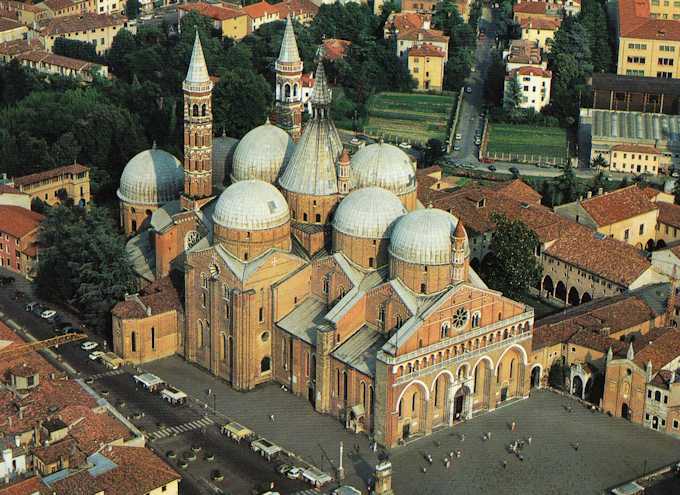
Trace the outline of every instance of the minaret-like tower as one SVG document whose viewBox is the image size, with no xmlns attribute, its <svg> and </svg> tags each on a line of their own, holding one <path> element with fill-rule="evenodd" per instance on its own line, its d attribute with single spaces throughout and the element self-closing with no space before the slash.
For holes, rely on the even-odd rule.
<svg viewBox="0 0 680 495">
<path fill-rule="evenodd" d="M 184 106 L 184 191 L 181 199 L 182 209 L 189 210 L 199 208 L 212 197 L 212 94 L 213 84 L 209 77 L 200 39 L 197 31 L 190 63 L 187 74 L 183 84 Z"/>
<path fill-rule="evenodd" d="M 468 276 L 467 271 L 467 263 L 465 249 L 466 232 L 465 231 L 462 220 L 459 219 L 453 236 L 452 277 L 453 283 L 467 280 Z"/>
<path fill-rule="evenodd" d="M 303 64 L 300 59 L 292 22 L 290 16 L 288 16 L 279 56 L 275 63 L 276 79 L 276 105 L 274 117 L 275 124 L 290 134 L 293 140 L 297 142 L 301 135 L 303 106 L 302 101 L 302 76 Z"/>
<path fill-rule="evenodd" d="M 351 192 L 351 171 L 349 154 L 346 148 L 344 148 L 337 165 L 337 171 L 338 193 L 343 197 Z"/>
</svg>

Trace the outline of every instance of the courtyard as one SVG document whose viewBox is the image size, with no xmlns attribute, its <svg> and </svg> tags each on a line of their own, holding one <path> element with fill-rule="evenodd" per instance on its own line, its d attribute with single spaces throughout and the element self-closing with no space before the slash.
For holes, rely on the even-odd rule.
<svg viewBox="0 0 680 495">
<path fill-rule="evenodd" d="M 680 441 L 620 419 L 587 410 L 571 399 L 546 391 L 533 391 L 529 399 L 510 404 L 451 428 L 444 428 L 430 437 L 417 440 L 390 452 L 393 468 L 393 486 L 397 494 L 575 494 L 599 494 L 610 487 L 680 460 Z M 246 393 L 234 391 L 225 383 L 175 356 L 144 366 L 147 370 L 158 375 L 197 399 L 207 402 L 206 390 L 210 387 L 218 413 L 241 423 L 333 475 L 337 464 L 340 441 L 345 444 L 345 482 L 365 490 L 377 458 L 369 449 L 367 436 L 350 434 L 336 419 L 315 413 L 309 403 L 282 390 L 275 384 L 268 384 Z M 506 451 L 509 443 L 532 436 L 532 442 L 522 450 L 523 460 Z M 452 450 L 461 450 L 461 457 L 455 460 L 447 470 L 442 459 Z M 428 453 L 434 458 L 432 466 L 424 459 Z M 516 432 L 509 431 L 512 420 L 517 422 Z M 491 432 L 491 440 L 482 439 L 486 432 Z M 354 452 L 358 444 L 359 454 Z"/>
</svg>

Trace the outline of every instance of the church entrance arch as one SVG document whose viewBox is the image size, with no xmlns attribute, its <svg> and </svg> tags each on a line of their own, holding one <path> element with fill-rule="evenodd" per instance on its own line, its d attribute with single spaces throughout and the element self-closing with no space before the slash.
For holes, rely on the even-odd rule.
<svg viewBox="0 0 680 495">
<path fill-rule="evenodd" d="M 581 304 L 584 304 L 588 302 L 592 301 L 592 297 L 588 292 L 584 292 L 581 298 Z"/>
<path fill-rule="evenodd" d="M 467 386 L 463 385 L 456 392 L 454 396 L 453 413 L 454 420 L 458 421 L 465 418 L 466 414 L 466 403 L 470 400 L 471 396 L 470 390 Z"/>
<path fill-rule="evenodd" d="M 474 369 L 473 374 L 474 383 L 473 386 L 473 410 L 487 410 L 490 406 L 490 388 L 493 377 L 493 364 L 488 357 L 481 358 Z"/>
<path fill-rule="evenodd" d="M 532 368 L 531 373 L 531 384 L 532 388 L 540 388 L 540 380 L 541 370 L 540 366 L 537 365 Z"/>
<path fill-rule="evenodd" d="M 621 410 L 621 417 L 628 420 L 629 418 L 630 420 L 630 410 L 628 404 L 624 402 L 622 405 Z"/>
<path fill-rule="evenodd" d="M 571 394 L 581 398 L 583 397 L 583 382 L 580 376 L 575 376 L 572 381 Z"/>
</svg>

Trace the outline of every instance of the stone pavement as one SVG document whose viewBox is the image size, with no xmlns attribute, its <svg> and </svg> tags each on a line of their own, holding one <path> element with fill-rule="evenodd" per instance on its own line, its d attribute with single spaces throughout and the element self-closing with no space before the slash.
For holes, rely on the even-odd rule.
<svg viewBox="0 0 680 495">
<path fill-rule="evenodd" d="M 584 409 L 571 399 L 546 391 L 535 391 L 530 398 L 477 417 L 461 425 L 440 430 L 431 437 L 421 439 L 390 452 L 394 470 L 394 486 L 396 494 L 522 494 L 527 495 L 560 494 L 598 494 L 611 486 L 680 460 L 680 441 L 622 420 Z M 194 397 L 207 402 L 206 389 L 216 391 L 217 410 L 247 426 L 263 436 L 294 452 L 333 475 L 331 466 L 337 466 L 339 441 L 344 441 L 346 454 L 343 460 L 347 482 L 364 490 L 377 458 L 369 450 L 366 435 L 353 435 L 333 418 L 315 413 L 306 401 L 281 390 L 276 384 L 268 384 L 246 393 L 236 392 L 225 383 L 174 356 L 144 367 Z M 532 443 L 523 449 L 524 461 L 506 452 L 506 446 L 513 441 L 532 436 Z M 447 470 L 441 461 L 446 453 L 459 448 L 463 454 Z M 431 467 L 423 457 L 429 453 L 435 459 Z M 357 457 L 351 453 L 356 442 L 361 446 Z M 518 423 L 514 434 L 508 426 L 513 420 Z M 482 435 L 491 431 L 491 441 L 483 441 Z M 565 404 L 573 406 L 573 413 L 566 412 Z M 580 444 L 577 452 L 571 445 L 576 442 Z M 275 422 L 270 421 L 269 414 L 274 414 Z M 502 460 L 507 460 L 507 468 L 503 468 Z"/>
</svg>

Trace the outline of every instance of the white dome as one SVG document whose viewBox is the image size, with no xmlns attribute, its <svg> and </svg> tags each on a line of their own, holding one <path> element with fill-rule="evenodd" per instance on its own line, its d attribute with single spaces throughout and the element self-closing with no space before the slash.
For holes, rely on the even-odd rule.
<svg viewBox="0 0 680 495">
<path fill-rule="evenodd" d="M 213 213 L 213 219 L 215 223 L 225 228 L 252 231 L 270 229 L 286 223 L 289 219 L 289 208 L 282 194 L 271 184 L 258 180 L 246 180 L 237 182 L 228 187 L 219 197 Z"/>
<path fill-rule="evenodd" d="M 178 159 L 165 151 L 155 148 L 140 152 L 127 163 L 121 176 L 119 188 L 116 195 L 123 201 L 130 203 L 150 205 L 161 205 L 170 201 L 178 199 L 183 189 L 184 175 L 182 165 Z"/>
<path fill-rule="evenodd" d="M 356 188 L 376 186 L 386 189 L 398 195 L 414 191 L 416 186 L 415 170 L 408 155 L 394 145 L 383 143 L 376 143 L 360 148 L 351 159 L 352 176 Z"/>
<path fill-rule="evenodd" d="M 280 173 L 287 163 L 294 150 L 294 144 L 288 133 L 276 126 L 272 125 L 268 121 L 264 125 L 254 128 L 245 135 L 238 144 L 234 153 L 233 162 L 233 178 L 237 181 L 256 179 L 271 183 L 275 183 Z"/>
<path fill-rule="evenodd" d="M 430 208 L 413 211 L 400 218 L 393 226 L 389 250 L 390 255 L 405 262 L 423 265 L 439 265 L 451 263 L 452 240 L 458 221 L 456 217 L 443 210 Z M 467 255 L 467 237 L 465 250 Z"/>
<path fill-rule="evenodd" d="M 344 234 L 356 237 L 378 239 L 389 238 L 391 227 L 395 220 L 407 212 L 398 197 L 392 193 L 384 189 L 376 187 L 369 187 L 353 191 L 341 201 L 334 215 L 333 226 L 335 230 Z"/>
</svg>

